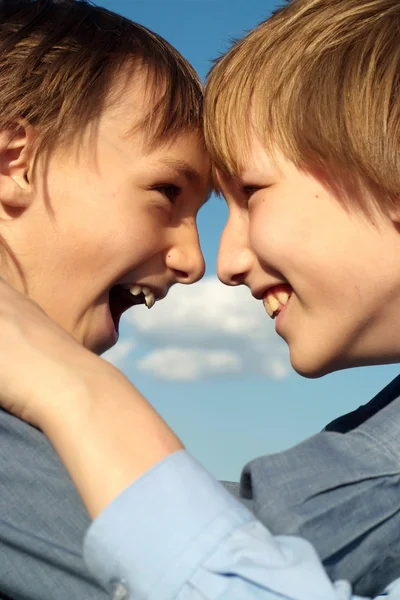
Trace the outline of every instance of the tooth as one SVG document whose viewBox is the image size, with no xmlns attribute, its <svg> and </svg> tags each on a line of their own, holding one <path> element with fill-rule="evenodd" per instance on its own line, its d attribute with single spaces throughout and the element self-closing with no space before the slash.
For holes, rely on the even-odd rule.
<svg viewBox="0 0 400 600">
<path fill-rule="evenodd" d="M 145 295 L 145 303 L 148 309 L 152 308 L 152 307 L 155 303 L 155 297 L 153 293 L 151 291 L 149 294 Z"/>
<path fill-rule="evenodd" d="M 150 289 L 147 287 L 142 287 L 141 290 L 145 296 L 150 295 L 148 294 L 152 293 Z"/>
<path fill-rule="evenodd" d="M 264 307 L 268 315 L 272 318 L 274 313 L 274 312 L 275 311 L 271 310 L 270 305 L 268 299 L 265 299 L 264 302 Z"/>
<path fill-rule="evenodd" d="M 271 308 L 272 313 L 274 313 L 280 307 L 280 303 L 278 299 L 278 298 L 273 295 L 270 295 L 268 299 L 270 310 Z"/>
<path fill-rule="evenodd" d="M 141 286 L 137 285 L 133 285 L 135 286 L 130 287 L 130 293 L 134 296 L 138 296 L 142 291 L 142 290 Z M 144 291 L 143 292 L 144 294 Z"/>
<path fill-rule="evenodd" d="M 287 302 L 290 296 L 290 294 L 286 291 L 281 290 L 276 293 L 276 296 L 279 301 L 282 305 L 285 305 Z"/>
</svg>

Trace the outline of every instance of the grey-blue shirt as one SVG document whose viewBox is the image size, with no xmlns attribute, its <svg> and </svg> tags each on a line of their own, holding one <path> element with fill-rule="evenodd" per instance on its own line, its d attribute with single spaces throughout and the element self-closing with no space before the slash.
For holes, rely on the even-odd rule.
<svg viewBox="0 0 400 600">
<path fill-rule="evenodd" d="M 345 434 L 337 431 L 321 432 L 292 449 L 276 455 L 262 457 L 251 462 L 244 470 L 240 494 L 242 502 L 248 505 L 259 521 L 275 534 L 301 537 L 313 543 L 331 580 L 348 579 L 358 595 L 374 596 L 400 574 L 400 458 L 400 382 L 395 381 L 380 396 L 378 406 L 373 402 L 353 427 L 341 427 Z M 87 513 L 63 465 L 49 442 L 41 432 L 0 409 L 0 598 L 10 597 L 15 600 L 100 600 L 111 597 L 88 572 L 82 557 L 83 540 L 90 523 Z M 155 523 L 147 543 L 155 549 L 160 538 L 159 513 L 152 514 L 154 502 L 146 500 L 135 511 L 148 524 Z M 172 494 L 179 495 L 172 478 L 168 487 Z M 162 501 L 164 490 L 154 491 L 158 501 Z M 230 485 L 233 493 L 239 494 L 238 485 Z M 171 535 L 179 537 L 178 530 Z"/>
<path fill-rule="evenodd" d="M 110 596 L 94 579 L 88 571 L 82 557 L 82 546 L 85 533 L 90 524 L 90 519 L 75 488 L 58 456 L 47 439 L 40 431 L 1 410 L 0 412 L 0 598 L 9 597 L 13 600 L 106 600 Z"/>
</svg>

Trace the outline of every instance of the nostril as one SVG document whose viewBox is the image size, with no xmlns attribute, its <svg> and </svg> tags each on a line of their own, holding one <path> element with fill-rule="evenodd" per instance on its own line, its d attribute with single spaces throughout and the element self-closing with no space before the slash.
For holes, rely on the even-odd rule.
<svg viewBox="0 0 400 600">
<path fill-rule="evenodd" d="M 244 282 L 246 275 L 245 273 L 238 273 L 240 274 L 235 274 L 230 277 L 231 283 L 231 285 L 240 285 Z"/>
<path fill-rule="evenodd" d="M 246 272 L 242 272 L 236 273 L 231 270 L 220 268 L 217 268 L 217 273 L 218 277 L 223 284 L 230 286 L 238 286 L 243 284 L 246 278 Z"/>
<path fill-rule="evenodd" d="M 189 279 L 189 275 L 187 272 L 175 269 L 175 271 L 174 269 L 176 275 L 180 280 L 184 280 Z"/>
<path fill-rule="evenodd" d="M 196 250 L 196 252 L 192 251 L 192 248 L 182 248 L 176 247 L 168 252 L 166 256 L 166 265 L 174 274 L 177 281 L 184 284 L 191 284 L 201 279 L 205 270 L 204 260 L 202 254 Z"/>
</svg>

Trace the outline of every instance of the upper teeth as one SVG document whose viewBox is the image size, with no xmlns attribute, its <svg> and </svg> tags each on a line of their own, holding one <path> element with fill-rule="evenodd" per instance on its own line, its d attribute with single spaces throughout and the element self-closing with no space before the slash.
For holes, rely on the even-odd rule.
<svg viewBox="0 0 400 600">
<path fill-rule="evenodd" d="M 155 295 L 148 287 L 144 286 L 143 287 L 137 284 L 133 285 L 129 284 L 124 284 L 123 288 L 124 287 L 130 291 L 133 296 L 139 296 L 142 292 L 145 298 L 145 303 L 149 310 L 155 303 Z"/>
<path fill-rule="evenodd" d="M 275 318 L 279 313 L 285 305 L 289 299 L 291 295 L 290 291 L 282 290 L 278 290 L 273 292 L 268 293 L 264 300 L 264 306 L 268 314 L 271 318 Z"/>
</svg>

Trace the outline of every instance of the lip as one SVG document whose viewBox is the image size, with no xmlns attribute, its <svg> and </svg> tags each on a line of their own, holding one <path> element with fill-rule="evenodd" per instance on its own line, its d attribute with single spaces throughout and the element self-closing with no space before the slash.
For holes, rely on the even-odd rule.
<svg viewBox="0 0 400 600">
<path fill-rule="evenodd" d="M 289 283 L 286 281 L 281 280 L 277 281 L 274 282 L 269 284 L 268 286 L 261 288 L 254 289 L 254 290 L 250 288 L 253 297 L 258 300 L 263 300 L 265 296 L 268 292 L 274 288 L 281 286 L 289 286 L 291 287 Z"/>
<path fill-rule="evenodd" d="M 261 295 L 261 300 L 263 301 L 271 290 L 277 291 L 277 288 L 283 287 L 287 289 L 289 286 L 290 290 L 290 296 L 286 303 L 274 319 L 275 323 L 275 329 L 279 336 L 283 334 L 281 334 L 282 328 L 282 323 L 289 304 L 290 304 L 294 291 L 292 287 L 289 283 L 280 281 L 280 282 L 270 285 L 266 288 L 264 288 L 263 292 L 253 293 L 254 297 Z"/>
<path fill-rule="evenodd" d="M 157 302 L 162 299 L 167 295 L 170 286 L 164 287 L 155 286 L 143 281 L 138 281 L 118 280 L 113 283 L 105 294 L 101 297 L 100 302 L 105 305 L 105 310 L 103 326 L 104 328 L 101 337 L 103 341 L 100 345 L 101 347 L 101 353 L 115 345 L 119 338 L 119 325 L 120 319 L 123 313 L 131 307 L 128 307 L 121 311 L 117 318 L 112 313 L 110 302 L 110 295 L 113 288 L 118 285 L 138 285 L 149 288 L 154 295 Z"/>
<path fill-rule="evenodd" d="M 127 281 L 120 281 L 114 285 L 120 285 L 125 287 L 127 286 L 131 286 L 137 285 L 143 288 L 148 288 L 154 295 L 156 301 L 162 300 L 167 294 L 170 286 L 163 288 L 154 286 L 151 284 L 144 282 L 137 281 L 133 282 Z"/>
<path fill-rule="evenodd" d="M 105 328 L 104 333 L 102 337 L 102 341 L 100 354 L 114 346 L 117 342 L 119 338 L 119 332 L 115 325 L 111 312 L 109 304 L 107 304 L 105 315 Z"/>
<path fill-rule="evenodd" d="M 169 288 L 168 287 L 162 288 L 154 286 L 145 282 L 120 281 L 111 287 L 108 293 L 108 305 L 110 316 L 117 334 L 119 333 L 119 325 L 121 317 L 129 309 L 136 305 L 143 305 L 143 295 L 133 296 L 129 293 L 129 288 L 136 285 L 142 288 L 148 288 L 154 296 L 155 301 L 159 301 L 166 296 Z"/>
<path fill-rule="evenodd" d="M 119 325 L 122 314 L 132 306 L 122 307 L 120 314 L 116 315 L 112 310 L 110 300 L 111 290 L 116 286 L 130 283 L 130 282 L 118 280 L 109 289 L 100 296 L 96 304 L 102 305 L 104 309 L 103 315 L 99 324 L 99 329 L 96 336 L 97 340 L 95 353 L 101 354 L 115 345 L 119 338 Z M 142 287 L 148 287 L 154 295 L 157 301 L 163 299 L 168 293 L 169 287 L 158 287 L 150 285 L 145 282 L 135 282 L 130 285 L 139 285 Z"/>
<path fill-rule="evenodd" d="M 285 315 L 287 311 L 289 305 L 292 299 L 293 291 L 292 294 L 282 309 L 277 316 L 275 320 L 275 330 L 277 334 L 282 336 L 282 329 Z"/>
</svg>

